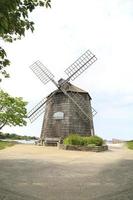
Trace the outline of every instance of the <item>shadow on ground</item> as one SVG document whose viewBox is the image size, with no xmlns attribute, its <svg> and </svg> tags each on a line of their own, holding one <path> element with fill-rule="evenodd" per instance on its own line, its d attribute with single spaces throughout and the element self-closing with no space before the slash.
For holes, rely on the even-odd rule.
<svg viewBox="0 0 133 200">
<path fill-rule="evenodd" d="M 104 166 L 104 167 L 99 164 L 95 165 L 87 161 L 86 163 L 73 163 L 57 164 L 52 162 L 48 162 L 40 160 L 16 159 L 18 160 L 0 160 L 0 200 L 45 200 L 43 199 L 50 200 L 109 200 L 133 200 L 133 160 L 123 160 L 110 164 Z"/>
</svg>

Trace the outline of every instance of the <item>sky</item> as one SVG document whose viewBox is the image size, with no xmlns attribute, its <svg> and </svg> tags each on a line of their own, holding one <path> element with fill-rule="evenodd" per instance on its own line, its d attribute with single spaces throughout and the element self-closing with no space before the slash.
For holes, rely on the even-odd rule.
<svg viewBox="0 0 133 200">
<path fill-rule="evenodd" d="M 92 98 L 92 105 L 98 113 L 94 118 L 95 133 L 100 136 L 106 139 L 118 138 L 121 139 L 133 139 L 133 88 L 132 84 L 133 68 L 133 61 L 132 57 L 133 47 L 133 0 L 84 0 L 80 1 L 74 0 L 57 0 L 59 1 L 52 0 L 52 9 L 38 8 L 30 15 L 30 19 L 35 22 L 35 33 L 27 32 L 25 38 L 10 44 L 5 43 L 1 41 L 2 46 L 7 50 L 8 57 L 11 61 L 11 65 L 8 71 L 9 71 L 11 78 L 9 79 L 4 79 L 1 84 L 1 88 L 8 92 L 11 96 L 21 96 L 25 100 L 29 102 L 27 109 L 29 110 L 37 104 L 42 98 L 46 96 L 56 88 L 51 82 L 45 85 L 37 78 L 29 68 L 36 60 L 40 60 L 55 76 L 55 80 L 57 81 L 61 78 L 66 78 L 64 71 L 68 67 L 89 48 L 97 57 L 97 61 L 88 69 L 75 80 L 71 83 L 89 92 Z M 26 135 L 32 135 L 39 136 L 41 129 L 43 116 L 42 116 L 32 124 L 28 121 L 27 127 L 5 127 L 2 131 Z"/>
</svg>

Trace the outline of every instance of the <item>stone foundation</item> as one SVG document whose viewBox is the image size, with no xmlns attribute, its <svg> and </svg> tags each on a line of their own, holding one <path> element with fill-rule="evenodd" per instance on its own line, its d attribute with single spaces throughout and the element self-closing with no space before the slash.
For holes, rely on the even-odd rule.
<svg viewBox="0 0 133 200">
<path fill-rule="evenodd" d="M 99 146 L 85 146 L 71 145 L 66 145 L 58 143 L 58 147 L 59 149 L 68 150 L 81 151 L 85 151 L 98 152 L 107 151 L 108 150 L 108 146 L 107 145 Z"/>
</svg>

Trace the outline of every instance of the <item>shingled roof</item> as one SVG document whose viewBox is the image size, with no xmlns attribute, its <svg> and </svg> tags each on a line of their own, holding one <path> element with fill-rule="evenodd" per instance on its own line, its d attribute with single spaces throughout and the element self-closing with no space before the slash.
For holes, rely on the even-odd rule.
<svg viewBox="0 0 133 200">
<path fill-rule="evenodd" d="M 88 95 L 90 98 L 91 100 L 91 97 L 87 91 L 81 89 L 76 86 L 71 84 L 71 82 L 70 84 L 69 82 L 65 84 L 64 89 L 68 92 L 75 92 L 88 94 Z M 59 93 L 63 92 L 59 89 L 58 89 L 54 91 L 49 95 L 48 96 L 48 97 L 54 93 L 57 94 L 55 93 Z"/>
</svg>

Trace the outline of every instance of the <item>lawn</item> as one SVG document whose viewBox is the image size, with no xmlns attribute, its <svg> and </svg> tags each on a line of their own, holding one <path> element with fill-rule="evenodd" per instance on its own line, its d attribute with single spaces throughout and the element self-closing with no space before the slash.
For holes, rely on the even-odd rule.
<svg viewBox="0 0 133 200">
<path fill-rule="evenodd" d="M 129 149 L 133 150 L 133 140 L 129 141 L 127 143 L 128 150 Z"/>
<path fill-rule="evenodd" d="M 0 139 L 0 150 L 6 148 L 6 147 L 10 147 L 16 144 L 17 143 L 10 141 L 12 142 L 8 141 L 1 141 Z"/>
</svg>

